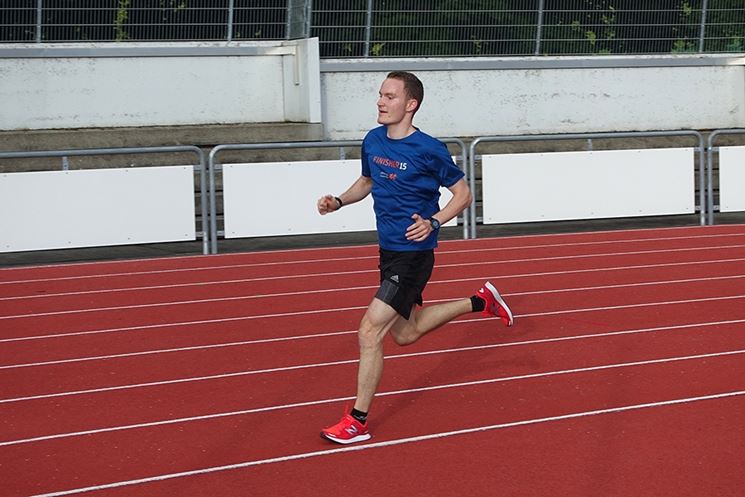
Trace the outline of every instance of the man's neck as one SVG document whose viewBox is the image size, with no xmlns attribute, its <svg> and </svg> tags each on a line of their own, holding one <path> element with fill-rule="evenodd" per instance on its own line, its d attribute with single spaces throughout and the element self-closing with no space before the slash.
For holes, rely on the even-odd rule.
<svg viewBox="0 0 745 497">
<path fill-rule="evenodd" d="M 387 134 L 388 138 L 395 139 L 401 139 L 413 134 L 416 130 L 410 121 L 404 122 L 393 124 L 387 126 Z"/>
</svg>

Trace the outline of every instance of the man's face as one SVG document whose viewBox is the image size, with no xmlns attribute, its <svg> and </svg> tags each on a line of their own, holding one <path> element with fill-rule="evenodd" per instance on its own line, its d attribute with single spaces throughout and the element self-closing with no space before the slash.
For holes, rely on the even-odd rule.
<svg viewBox="0 0 745 497">
<path fill-rule="evenodd" d="M 378 114 L 377 123 L 384 125 L 397 124 L 401 122 L 406 115 L 407 111 L 411 111 L 416 108 L 416 101 L 412 99 L 408 99 L 405 92 L 403 81 L 396 79 L 385 79 L 381 86 L 379 93 L 379 98 L 377 102 Z"/>
</svg>

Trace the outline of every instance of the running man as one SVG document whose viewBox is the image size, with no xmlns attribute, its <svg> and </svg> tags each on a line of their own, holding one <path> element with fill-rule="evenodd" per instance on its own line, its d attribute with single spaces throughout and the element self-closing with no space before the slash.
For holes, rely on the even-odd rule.
<svg viewBox="0 0 745 497">
<path fill-rule="evenodd" d="M 353 409 L 335 425 L 322 429 L 321 436 L 336 443 L 349 444 L 370 439 L 367 417 L 383 371 L 383 339 L 388 332 L 398 345 L 408 345 L 458 316 L 471 312 L 481 312 L 487 316 L 498 316 L 507 327 L 513 324 L 513 314 L 494 286 L 488 281 L 472 297 L 421 308 L 423 291 L 431 275 L 434 264 L 434 251 L 440 226 L 454 218 L 472 202 L 472 195 L 462 172 L 454 163 L 445 145 L 412 125 L 412 121 L 423 100 L 423 85 L 415 75 L 408 72 L 396 71 L 388 74 L 381 86 L 377 103 L 379 126 L 369 132 L 364 139 L 361 152 L 362 171 L 360 177 L 340 196 L 325 195 L 316 202 L 319 213 L 324 215 L 361 200 L 372 192 L 379 242 L 380 286 L 362 318 L 358 332 L 360 351 L 357 394 Z M 440 186 L 448 188 L 454 195 L 444 208 L 439 209 Z"/>
</svg>

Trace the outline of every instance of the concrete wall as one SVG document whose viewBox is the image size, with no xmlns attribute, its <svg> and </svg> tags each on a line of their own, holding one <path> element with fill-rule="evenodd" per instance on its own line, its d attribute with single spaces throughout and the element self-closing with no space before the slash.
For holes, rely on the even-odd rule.
<svg viewBox="0 0 745 497">
<path fill-rule="evenodd" d="M 38 129 L 54 129 L 279 122 L 294 121 L 314 123 L 321 122 L 317 39 L 280 42 L 194 43 L 180 44 L 87 44 L 40 46 L 34 45 L 0 45 L 0 130 Z"/>
<path fill-rule="evenodd" d="M 375 123 L 377 94 L 381 82 L 388 70 L 403 69 L 415 71 L 425 84 L 425 96 L 422 108 L 414 120 L 418 126 L 434 135 L 467 137 L 472 136 L 663 130 L 745 127 L 745 71 L 742 58 L 672 56 L 668 57 L 587 58 L 479 59 L 427 59 L 415 62 L 387 61 L 321 61 L 325 131 L 330 139 L 357 139 Z"/>
<path fill-rule="evenodd" d="M 425 83 L 425 101 L 415 123 L 432 135 L 461 137 L 522 134 L 694 129 L 745 127 L 745 58 L 739 55 L 684 55 L 633 57 L 554 57 L 431 59 L 318 60 L 318 39 L 278 42 L 199 43 L 183 44 L 0 45 L 0 131 L 139 127 L 292 122 L 323 123 L 326 139 L 358 139 L 375 124 L 377 91 L 386 73 L 394 69 L 414 70 Z"/>
</svg>

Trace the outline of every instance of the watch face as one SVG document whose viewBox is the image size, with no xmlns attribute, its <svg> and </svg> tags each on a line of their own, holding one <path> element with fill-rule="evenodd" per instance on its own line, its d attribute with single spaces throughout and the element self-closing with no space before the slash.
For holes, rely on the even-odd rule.
<svg viewBox="0 0 745 497">
<path fill-rule="evenodd" d="M 440 228 L 440 224 L 438 220 L 434 218 L 430 218 L 430 221 L 433 229 L 436 230 Z"/>
</svg>

